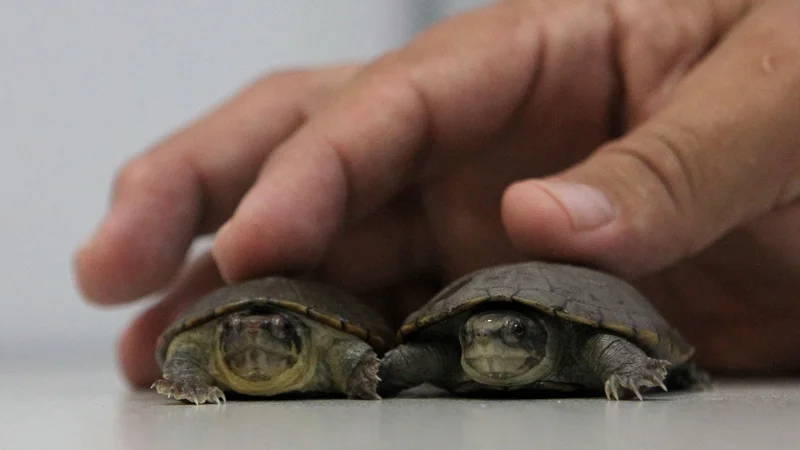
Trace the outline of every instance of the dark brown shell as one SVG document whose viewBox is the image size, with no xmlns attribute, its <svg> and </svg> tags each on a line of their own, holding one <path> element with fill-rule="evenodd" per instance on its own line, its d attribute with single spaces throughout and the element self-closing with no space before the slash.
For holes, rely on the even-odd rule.
<svg viewBox="0 0 800 450">
<path fill-rule="evenodd" d="M 610 331 L 631 340 L 652 356 L 668 360 L 676 365 L 692 357 L 694 350 L 681 336 L 632 285 L 607 273 L 574 265 L 539 262 L 528 262 L 519 264 L 505 265 L 480 270 L 454 281 L 426 304 L 407 318 L 398 333 L 398 338 L 401 342 L 417 330 L 441 321 L 486 302 L 515 302 L 538 310 L 545 314 L 575 323 Z"/>
<path fill-rule="evenodd" d="M 262 307 L 281 308 L 301 314 L 320 323 L 356 336 L 371 344 L 380 353 L 384 352 L 394 345 L 394 335 L 384 319 L 360 300 L 334 287 L 316 282 L 274 276 L 246 281 L 235 285 L 223 287 L 205 296 L 181 314 L 160 336 L 157 344 L 156 355 L 159 365 L 163 364 L 169 344 L 174 337 L 187 330 L 197 327 L 222 316 L 246 309 Z"/>
</svg>

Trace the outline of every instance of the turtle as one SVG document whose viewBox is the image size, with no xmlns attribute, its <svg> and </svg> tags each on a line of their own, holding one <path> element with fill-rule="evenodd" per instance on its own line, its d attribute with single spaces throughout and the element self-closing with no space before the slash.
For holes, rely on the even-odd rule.
<svg viewBox="0 0 800 450">
<path fill-rule="evenodd" d="M 405 389 L 427 383 L 457 394 L 510 393 L 605 393 L 606 399 L 642 398 L 641 391 L 653 388 L 704 386 L 710 382 L 709 375 L 693 363 L 694 349 L 631 284 L 609 273 L 585 266 L 557 262 L 529 261 L 480 269 L 455 280 L 405 319 L 397 334 L 398 346 L 384 355 L 379 372 L 381 395 L 394 395 Z"/>
<path fill-rule="evenodd" d="M 377 393 L 379 356 L 394 345 L 394 333 L 382 317 L 359 299 L 333 286 L 314 281 L 276 276 L 268 276 L 225 286 L 210 293 L 180 315 L 158 338 L 155 355 L 163 374 L 151 387 L 161 394 L 195 404 L 225 402 L 225 392 L 268 397 L 284 394 L 305 396 L 337 395 L 355 399 L 380 399 Z"/>
</svg>

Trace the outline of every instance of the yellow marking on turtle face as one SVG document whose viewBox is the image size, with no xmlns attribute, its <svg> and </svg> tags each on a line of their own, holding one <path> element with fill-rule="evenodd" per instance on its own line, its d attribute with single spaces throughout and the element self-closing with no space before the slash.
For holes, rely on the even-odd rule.
<svg viewBox="0 0 800 450">
<path fill-rule="evenodd" d="M 270 379 L 261 381 L 255 381 L 240 377 L 226 363 L 221 337 L 222 327 L 217 327 L 213 334 L 214 338 L 210 372 L 214 377 L 225 385 L 243 394 L 269 396 L 276 395 L 308 386 L 314 378 L 319 357 L 319 350 L 307 334 L 303 339 L 304 343 L 303 350 L 299 355 L 296 363 L 278 375 Z"/>
</svg>

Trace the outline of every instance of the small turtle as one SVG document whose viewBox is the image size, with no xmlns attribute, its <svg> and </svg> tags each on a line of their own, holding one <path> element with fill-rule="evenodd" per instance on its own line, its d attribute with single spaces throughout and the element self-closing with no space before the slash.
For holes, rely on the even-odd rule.
<svg viewBox="0 0 800 450">
<path fill-rule="evenodd" d="M 205 297 L 185 312 L 160 336 L 156 351 L 156 358 L 164 377 L 153 384 L 158 393 L 197 404 L 225 401 L 224 391 L 234 391 L 245 395 L 271 396 L 285 393 L 344 394 L 351 398 L 378 399 L 377 388 L 378 356 L 394 344 L 393 334 L 382 318 L 358 300 L 330 286 L 314 282 L 278 277 L 267 277 L 221 288 Z"/>
<path fill-rule="evenodd" d="M 633 392 L 641 401 L 640 387 L 660 387 L 667 390 L 665 382 L 688 387 L 708 381 L 706 375 L 689 362 L 694 350 L 662 317 L 634 287 L 620 279 L 596 270 L 572 265 L 540 262 L 529 262 L 483 269 L 456 280 L 406 319 L 398 333 L 398 340 L 405 343 L 387 353 L 382 361 L 379 376 L 382 380 L 379 392 L 389 395 L 426 382 L 456 393 L 526 389 L 558 391 L 604 392 L 608 399 Z"/>
</svg>

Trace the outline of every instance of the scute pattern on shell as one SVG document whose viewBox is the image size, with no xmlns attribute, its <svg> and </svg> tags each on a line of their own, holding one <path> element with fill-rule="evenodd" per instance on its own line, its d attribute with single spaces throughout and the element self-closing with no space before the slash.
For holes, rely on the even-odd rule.
<svg viewBox="0 0 800 450">
<path fill-rule="evenodd" d="M 159 366 L 163 364 L 169 343 L 174 337 L 186 330 L 199 326 L 224 315 L 247 309 L 263 307 L 280 308 L 302 314 L 310 319 L 357 336 L 369 342 L 379 353 L 387 350 L 394 345 L 394 334 L 384 319 L 361 300 L 329 285 L 306 280 L 272 276 L 247 281 L 218 289 L 202 298 L 181 314 L 159 337 L 156 354 Z"/>
<path fill-rule="evenodd" d="M 453 282 L 421 308 L 408 317 L 398 333 L 398 339 L 402 341 L 421 328 L 438 322 L 487 302 L 516 302 L 571 322 L 604 329 L 631 339 L 652 355 L 678 363 L 690 358 L 695 350 L 666 321 L 654 307 L 630 284 L 607 273 L 575 265 L 541 262 L 528 262 L 492 267 L 476 271 Z"/>
</svg>

